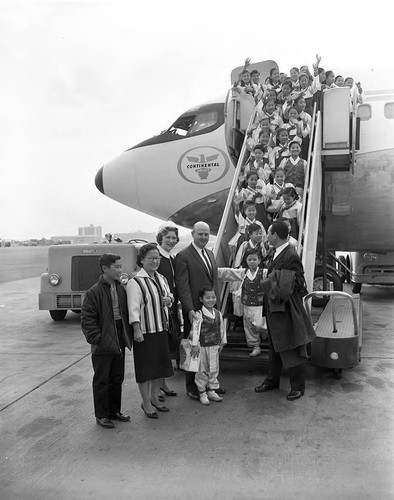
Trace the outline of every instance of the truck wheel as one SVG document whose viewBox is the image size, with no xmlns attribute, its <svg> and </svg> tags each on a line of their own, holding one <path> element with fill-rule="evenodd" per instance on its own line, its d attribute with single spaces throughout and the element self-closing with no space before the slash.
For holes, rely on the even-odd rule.
<svg viewBox="0 0 394 500">
<path fill-rule="evenodd" d="M 333 286 L 334 290 L 339 291 L 343 291 L 343 284 L 340 277 L 338 275 L 334 270 L 329 268 L 327 271 L 327 279 L 333 282 Z M 323 291 L 323 270 L 320 266 L 315 269 L 313 285 L 313 291 Z M 312 300 L 312 305 L 316 307 L 324 307 L 329 299 L 326 297 L 314 297 Z"/>
<path fill-rule="evenodd" d="M 51 310 L 49 311 L 51 318 L 55 321 L 60 321 L 64 319 L 67 313 L 67 310 Z"/>
<path fill-rule="evenodd" d="M 352 293 L 357 294 L 361 293 L 362 283 L 357 283 L 351 282 L 351 287 Z"/>
</svg>

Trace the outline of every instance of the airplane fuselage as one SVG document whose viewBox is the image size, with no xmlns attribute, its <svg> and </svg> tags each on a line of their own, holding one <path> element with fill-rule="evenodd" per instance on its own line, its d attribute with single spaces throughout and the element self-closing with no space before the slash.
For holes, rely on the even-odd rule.
<svg viewBox="0 0 394 500">
<path fill-rule="evenodd" d="M 198 220 L 204 220 L 210 225 L 213 232 L 217 231 L 235 169 L 236 160 L 228 144 L 226 132 L 227 101 L 219 100 L 193 108 L 184 113 L 167 132 L 147 140 L 126 151 L 122 155 L 103 167 L 96 176 L 96 185 L 104 194 L 117 201 L 140 211 L 165 220 L 172 220 L 179 225 L 190 228 Z M 326 174 L 325 184 L 327 245 L 329 249 L 350 251 L 377 250 L 385 251 L 394 250 L 394 200 L 392 189 L 394 178 L 394 120 L 386 109 L 394 99 L 394 93 L 371 93 L 363 107 L 366 114 L 370 113 L 370 118 L 361 120 L 360 149 L 357 154 L 354 172 L 330 172 Z"/>
</svg>

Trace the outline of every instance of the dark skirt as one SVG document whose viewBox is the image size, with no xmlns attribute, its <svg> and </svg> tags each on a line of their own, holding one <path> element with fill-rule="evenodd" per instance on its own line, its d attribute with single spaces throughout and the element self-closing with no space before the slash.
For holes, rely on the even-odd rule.
<svg viewBox="0 0 394 500">
<path fill-rule="evenodd" d="M 141 383 L 151 380 L 169 377 L 173 375 L 173 369 L 170 354 L 167 331 L 144 334 L 144 342 L 133 342 L 134 359 L 135 375 L 137 383 Z"/>
</svg>

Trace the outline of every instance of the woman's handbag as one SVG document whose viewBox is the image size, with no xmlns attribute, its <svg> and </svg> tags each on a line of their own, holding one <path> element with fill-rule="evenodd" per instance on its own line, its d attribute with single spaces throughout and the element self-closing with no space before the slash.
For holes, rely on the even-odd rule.
<svg viewBox="0 0 394 500">
<path fill-rule="evenodd" d="M 168 316 L 168 338 L 169 348 L 171 353 L 175 352 L 177 348 L 179 343 L 178 338 L 178 334 L 177 330 L 176 323 L 174 320 L 172 311 L 170 309 Z"/>
<path fill-rule="evenodd" d="M 192 347 L 190 339 L 182 339 L 180 343 L 180 368 L 185 371 L 192 372 L 198 372 L 199 368 L 200 360 L 200 354 L 194 358 L 191 355 L 191 347 Z"/>
</svg>

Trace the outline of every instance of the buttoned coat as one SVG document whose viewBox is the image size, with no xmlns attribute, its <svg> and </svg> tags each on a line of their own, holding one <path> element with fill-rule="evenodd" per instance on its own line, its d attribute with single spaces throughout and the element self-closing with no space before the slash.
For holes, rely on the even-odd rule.
<svg viewBox="0 0 394 500">
<path fill-rule="evenodd" d="M 217 299 L 216 308 L 220 310 L 218 283 L 218 274 L 217 265 L 212 251 L 205 249 L 207 255 L 211 264 L 212 270 L 212 277 L 202 259 L 192 244 L 178 253 L 175 260 L 175 272 L 176 288 L 185 314 L 193 310 L 200 310 L 202 305 L 199 299 L 199 292 L 204 286 L 208 285 L 214 287 Z"/>
<path fill-rule="evenodd" d="M 296 250 L 289 244 L 268 267 L 268 276 L 265 282 L 266 288 L 265 311 L 269 333 L 276 352 L 286 351 L 311 342 L 315 337 L 315 333 L 309 317 L 304 308 L 302 298 L 305 293 L 304 270 Z M 281 270 L 286 270 L 281 277 Z"/>
</svg>

